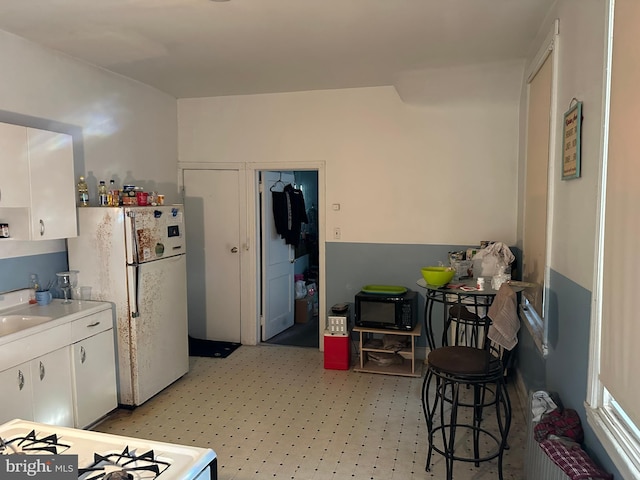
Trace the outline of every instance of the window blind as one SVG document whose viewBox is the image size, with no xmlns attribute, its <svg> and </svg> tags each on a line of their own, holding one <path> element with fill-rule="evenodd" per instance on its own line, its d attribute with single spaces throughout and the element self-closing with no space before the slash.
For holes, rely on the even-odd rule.
<svg viewBox="0 0 640 480">
<path fill-rule="evenodd" d="M 607 163 L 602 278 L 602 324 L 600 380 L 605 387 L 636 425 L 640 425 L 640 381 L 638 374 L 640 367 L 640 306 L 637 301 L 640 288 L 640 161 L 639 156 L 640 147 L 640 59 L 637 55 L 637 25 L 632 21 L 640 16 L 640 3 L 628 1 L 616 3 L 612 66 L 609 135 Z"/>
<path fill-rule="evenodd" d="M 523 280 L 535 284 L 535 287 L 528 288 L 522 293 L 541 318 L 543 315 L 543 298 L 546 255 L 548 179 L 550 129 L 550 114 L 552 83 L 552 58 L 549 54 L 529 84 L 529 98 L 527 128 L 527 147 L 525 189 L 523 253 Z"/>
</svg>

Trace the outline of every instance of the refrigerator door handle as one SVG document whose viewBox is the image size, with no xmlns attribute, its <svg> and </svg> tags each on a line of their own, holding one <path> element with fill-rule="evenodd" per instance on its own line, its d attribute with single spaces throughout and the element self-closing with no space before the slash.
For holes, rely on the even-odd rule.
<svg viewBox="0 0 640 480">
<path fill-rule="evenodd" d="M 139 296 L 140 278 L 140 266 L 137 264 L 131 265 L 134 270 L 134 297 L 132 300 L 133 311 L 131 313 L 132 318 L 136 318 L 140 316 L 138 301 Z"/>
<path fill-rule="evenodd" d="M 135 212 L 129 211 L 127 215 L 130 220 L 130 224 L 132 251 L 132 256 L 133 262 L 137 264 L 140 261 L 138 251 L 139 253 L 138 244 L 138 236 L 136 231 Z M 136 287 L 137 290 L 137 284 Z"/>
</svg>

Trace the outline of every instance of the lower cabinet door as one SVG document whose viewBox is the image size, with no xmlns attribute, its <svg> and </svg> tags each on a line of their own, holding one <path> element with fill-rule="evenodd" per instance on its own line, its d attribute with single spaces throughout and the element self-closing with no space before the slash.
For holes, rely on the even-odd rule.
<svg viewBox="0 0 640 480">
<path fill-rule="evenodd" d="M 65 347 L 35 359 L 30 362 L 33 390 L 34 421 L 53 425 L 74 427 L 71 380 L 69 347 Z"/>
<path fill-rule="evenodd" d="M 113 330 L 110 329 L 73 344 L 72 350 L 75 415 L 75 427 L 84 428 L 90 425 L 117 407 L 117 395 Z"/>
<path fill-rule="evenodd" d="M 32 385 L 30 369 L 29 362 L 10 368 L 0 373 L 0 414 L 0 424 L 13 419 L 33 420 Z"/>
</svg>

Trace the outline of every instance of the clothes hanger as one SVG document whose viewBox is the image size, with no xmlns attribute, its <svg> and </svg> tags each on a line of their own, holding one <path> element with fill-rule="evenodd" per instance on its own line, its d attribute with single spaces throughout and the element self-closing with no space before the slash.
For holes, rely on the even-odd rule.
<svg viewBox="0 0 640 480">
<path fill-rule="evenodd" d="M 282 183 L 281 177 L 282 173 L 280 171 L 279 174 L 279 179 L 270 187 L 270 191 L 273 192 L 274 192 L 274 188 L 279 184 L 282 184 L 283 188 L 284 188 L 285 185 L 283 181 Z"/>
</svg>

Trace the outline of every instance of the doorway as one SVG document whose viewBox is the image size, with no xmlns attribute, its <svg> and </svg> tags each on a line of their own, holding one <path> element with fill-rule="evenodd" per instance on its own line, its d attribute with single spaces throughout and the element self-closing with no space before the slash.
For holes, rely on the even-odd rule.
<svg viewBox="0 0 640 480">
<path fill-rule="evenodd" d="M 260 219 L 258 233 L 261 246 L 258 265 L 261 269 L 261 281 L 259 308 L 259 316 L 261 320 L 261 341 L 270 344 L 320 348 L 320 328 L 319 323 L 320 313 L 319 302 L 320 270 L 318 174 L 318 170 L 300 170 L 294 171 L 264 170 L 257 172 L 260 187 L 258 192 Z M 299 235 L 295 235 L 295 241 L 285 240 L 275 233 L 272 197 L 274 191 L 281 192 L 285 185 L 290 185 L 304 200 L 304 220 L 301 224 Z M 285 328 L 274 330 L 267 327 L 290 310 L 294 321 L 288 323 Z M 283 288 L 280 281 L 272 282 L 276 279 L 288 278 L 287 283 Z M 289 261 L 289 270 L 283 267 Z M 278 334 L 272 335 L 275 330 Z M 282 274 L 287 270 L 287 275 Z"/>
<path fill-rule="evenodd" d="M 191 266 L 188 272 L 189 304 L 196 310 L 189 313 L 190 334 L 209 339 L 236 341 L 239 327 L 240 342 L 244 345 L 261 344 L 262 295 L 262 275 L 260 237 L 261 220 L 259 174 L 264 171 L 313 172 L 315 181 L 309 184 L 308 195 L 317 198 L 317 203 L 310 200 L 317 215 L 317 253 L 309 263 L 317 261 L 318 268 L 317 277 L 318 318 L 324 318 L 325 312 L 324 270 L 325 238 L 324 212 L 318 207 L 325 203 L 325 162 L 294 162 L 286 164 L 240 163 L 201 163 L 179 162 L 180 177 L 185 205 Z M 323 325 L 307 336 L 320 342 L 319 349 L 323 350 Z M 232 336 L 225 333 L 227 328 L 233 329 Z M 215 243 L 211 248 L 207 246 L 209 240 Z M 302 184 L 304 179 L 293 180 Z M 297 266 L 304 265 L 301 259 Z"/>
</svg>

